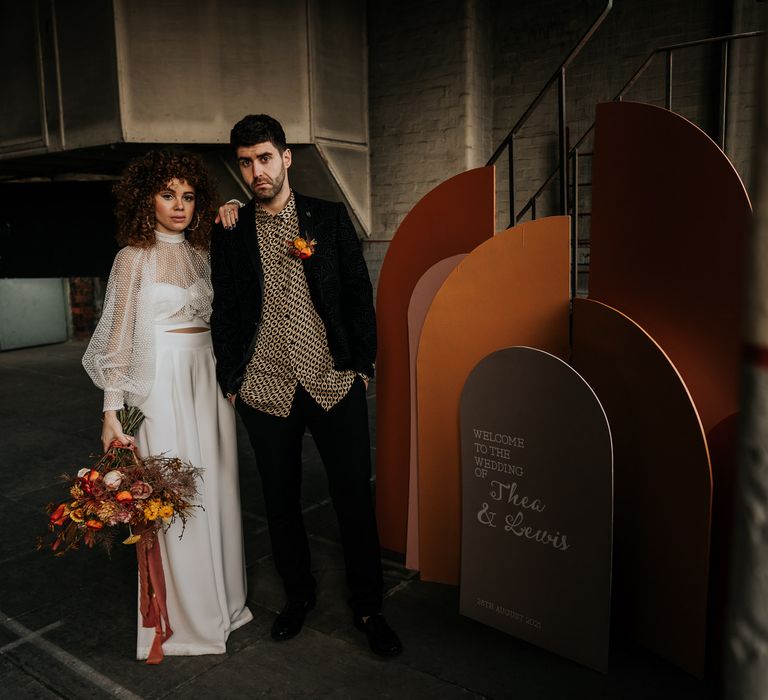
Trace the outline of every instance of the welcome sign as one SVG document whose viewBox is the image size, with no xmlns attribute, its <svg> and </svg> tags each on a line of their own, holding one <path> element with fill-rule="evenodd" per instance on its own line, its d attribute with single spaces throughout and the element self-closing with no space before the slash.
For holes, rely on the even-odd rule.
<svg viewBox="0 0 768 700">
<path fill-rule="evenodd" d="M 610 431 L 602 407 L 590 387 L 570 366 L 549 353 L 519 346 L 498 351 L 481 360 L 465 383 L 460 409 L 462 461 L 462 551 L 460 611 L 467 616 L 598 670 L 607 670 L 610 609 L 613 477 Z"/>
</svg>

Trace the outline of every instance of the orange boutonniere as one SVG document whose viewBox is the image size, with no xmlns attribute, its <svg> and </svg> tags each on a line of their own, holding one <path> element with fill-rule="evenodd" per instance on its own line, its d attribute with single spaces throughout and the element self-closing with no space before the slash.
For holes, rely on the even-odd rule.
<svg viewBox="0 0 768 700">
<path fill-rule="evenodd" d="M 307 237 L 298 236 L 288 242 L 289 250 L 288 249 L 289 254 L 302 260 L 310 257 L 314 254 L 317 243 L 315 239 L 310 239 Z"/>
</svg>

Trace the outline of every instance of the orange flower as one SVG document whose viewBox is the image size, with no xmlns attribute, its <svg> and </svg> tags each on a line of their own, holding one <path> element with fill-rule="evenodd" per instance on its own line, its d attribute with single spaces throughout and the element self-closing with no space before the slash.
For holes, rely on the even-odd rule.
<svg viewBox="0 0 768 700">
<path fill-rule="evenodd" d="M 50 517 L 50 522 L 55 525 L 62 526 L 67 519 L 69 515 L 69 508 L 66 503 L 62 503 L 53 512 Z"/>
<path fill-rule="evenodd" d="M 133 496 L 129 490 L 124 490 L 117 493 L 115 497 L 117 501 L 122 503 L 125 502 L 130 502 L 133 500 Z"/>
<path fill-rule="evenodd" d="M 299 236 L 288 242 L 289 250 L 289 254 L 300 259 L 306 259 L 313 255 L 317 243 L 315 239 L 310 239 Z"/>
<path fill-rule="evenodd" d="M 99 530 L 103 528 L 104 524 L 100 520 L 94 519 L 88 519 L 85 523 L 88 528 L 95 530 Z"/>
</svg>

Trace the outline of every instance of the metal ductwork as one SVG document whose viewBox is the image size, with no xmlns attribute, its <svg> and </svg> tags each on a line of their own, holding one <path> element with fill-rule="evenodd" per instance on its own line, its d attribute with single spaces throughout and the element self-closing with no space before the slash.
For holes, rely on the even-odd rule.
<svg viewBox="0 0 768 700">
<path fill-rule="evenodd" d="M 201 152 L 212 165 L 224 196 L 235 196 L 241 192 L 227 145 L 231 126 L 247 113 L 268 113 L 281 120 L 294 153 L 291 183 L 308 194 L 346 200 L 361 232 L 370 232 L 370 201 L 365 4 L 355 0 L 284 0 L 278 3 L 255 0 L 37 0 L 27 2 L 3 0 L 0 27 L 0 93 L 7 97 L 0 105 L 0 180 L 79 179 L 114 177 L 129 158 L 155 144 L 181 144 Z"/>
</svg>

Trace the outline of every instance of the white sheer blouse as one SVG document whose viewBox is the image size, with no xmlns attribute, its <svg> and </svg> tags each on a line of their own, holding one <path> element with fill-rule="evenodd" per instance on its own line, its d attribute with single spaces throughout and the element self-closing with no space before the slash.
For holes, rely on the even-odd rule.
<svg viewBox="0 0 768 700">
<path fill-rule="evenodd" d="M 83 357 L 83 366 L 95 384 L 104 391 L 104 410 L 118 410 L 125 405 L 139 405 L 150 393 L 154 376 L 154 330 L 156 326 L 166 330 L 181 327 L 207 327 L 210 319 L 212 295 L 209 254 L 192 247 L 181 234 L 165 234 L 156 232 L 156 244 L 148 248 L 126 247 L 118 252 L 109 277 L 102 316 Z"/>
</svg>

